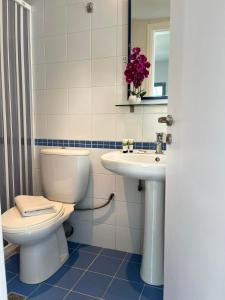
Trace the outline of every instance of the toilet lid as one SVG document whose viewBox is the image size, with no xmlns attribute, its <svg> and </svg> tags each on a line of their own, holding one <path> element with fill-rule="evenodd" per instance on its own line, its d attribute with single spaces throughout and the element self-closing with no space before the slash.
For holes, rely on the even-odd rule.
<svg viewBox="0 0 225 300">
<path fill-rule="evenodd" d="M 28 217 L 24 217 L 20 214 L 19 210 L 15 207 L 14 207 L 3 213 L 2 218 L 3 231 L 14 231 L 12 232 L 18 231 L 27 230 L 45 223 L 45 224 L 56 219 L 57 219 L 63 215 L 64 211 L 64 207 L 62 203 L 58 202 L 54 202 L 55 213 L 46 214 Z"/>
</svg>

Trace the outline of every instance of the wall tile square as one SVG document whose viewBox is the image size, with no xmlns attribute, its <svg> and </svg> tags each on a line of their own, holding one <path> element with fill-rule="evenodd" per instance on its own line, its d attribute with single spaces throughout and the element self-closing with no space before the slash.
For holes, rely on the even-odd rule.
<svg viewBox="0 0 225 300">
<path fill-rule="evenodd" d="M 46 66 L 44 64 L 40 64 L 38 65 L 34 65 L 33 68 L 33 85 L 34 89 L 45 89 L 46 87 Z"/>
<path fill-rule="evenodd" d="M 46 38 L 45 41 L 45 58 L 47 63 L 54 62 L 61 62 L 66 61 L 67 55 L 67 39 L 66 35 L 61 35 L 59 36 Z"/>
<path fill-rule="evenodd" d="M 35 115 L 34 118 L 34 134 L 36 138 L 47 138 L 48 134 L 47 130 L 46 132 L 47 123 L 47 119 L 46 115 Z"/>
<path fill-rule="evenodd" d="M 116 217 L 116 225 L 119 226 L 132 228 L 139 229 L 143 228 L 142 216 L 143 211 L 141 203 L 136 203 L 122 202 L 118 201 L 117 200 L 115 209 Z"/>
<path fill-rule="evenodd" d="M 107 0 L 107 6 L 105 0 L 94 0 L 95 8 L 95 12 L 92 17 L 92 28 L 100 28 L 114 26 L 117 24 L 117 1 L 113 0 Z"/>
<path fill-rule="evenodd" d="M 93 240 L 93 226 L 92 222 L 76 222 L 76 218 L 74 217 L 75 213 L 70 219 L 71 224 L 74 228 L 74 232 L 72 236 L 70 238 L 71 241 L 85 244 L 94 245 Z"/>
<path fill-rule="evenodd" d="M 77 115 L 73 115 L 69 116 L 69 138 L 75 140 L 79 140 L 92 139 L 92 118 L 90 115 L 86 115 L 76 114 Z"/>
<path fill-rule="evenodd" d="M 109 152 L 109 150 L 96 149 L 92 149 L 90 155 L 91 162 L 94 175 L 95 174 L 108 174 L 112 175 L 113 173 L 104 168 L 101 163 L 101 156 L 104 154 Z M 111 149 L 110 151 L 112 151 Z"/>
<path fill-rule="evenodd" d="M 47 79 L 47 87 L 48 89 L 67 88 L 68 86 L 68 82 L 67 78 L 68 74 L 67 69 L 68 71 L 67 64 L 65 63 L 55 63 L 53 64 L 48 64 L 46 65 Z"/>
<path fill-rule="evenodd" d="M 32 54 L 32 63 L 34 64 L 38 64 L 45 63 L 45 43 L 43 38 L 36 38 L 32 40 L 33 53 Z"/>
<path fill-rule="evenodd" d="M 115 140 L 116 134 L 116 124 L 115 115 L 109 115 L 94 115 L 93 122 L 93 139 L 96 140 Z"/>
<path fill-rule="evenodd" d="M 117 56 L 123 56 L 127 57 L 128 53 L 128 26 L 126 25 L 122 25 L 124 26 L 119 26 L 117 29 Z"/>
<path fill-rule="evenodd" d="M 34 90 L 33 93 L 34 112 L 36 114 L 45 114 L 47 113 L 46 98 L 46 91 L 44 90 Z"/>
<path fill-rule="evenodd" d="M 116 109 L 115 105 L 117 102 L 117 91 L 116 87 L 110 86 L 112 87 L 95 87 L 92 89 L 93 105 L 93 113 L 96 114 L 116 113 Z"/>
<path fill-rule="evenodd" d="M 66 89 L 55 89 L 53 90 L 46 90 L 45 96 L 46 106 L 46 110 L 48 114 L 57 114 L 59 115 L 68 113 L 68 93 Z"/>
<path fill-rule="evenodd" d="M 115 206 L 115 202 L 112 202 L 111 204 L 105 207 L 94 211 L 93 214 L 94 224 L 102 224 L 115 225 L 116 223 Z M 104 204 L 105 202 L 107 200 L 104 200 Z"/>
<path fill-rule="evenodd" d="M 117 79 L 116 80 L 116 84 L 121 86 L 122 85 L 126 85 L 125 76 L 124 77 L 124 72 L 126 68 L 126 64 L 123 60 L 123 57 L 117 57 L 116 68 L 116 75 Z"/>
<path fill-rule="evenodd" d="M 70 117 L 61 115 L 62 116 L 54 115 L 48 115 L 47 122 L 47 130 L 48 138 L 55 139 L 59 139 L 62 137 L 64 137 L 64 139 L 69 139 L 69 118 Z"/>
<path fill-rule="evenodd" d="M 116 200 L 120 201 L 124 201 L 138 203 L 140 204 L 141 202 L 141 195 L 142 193 L 138 191 L 138 180 L 125 177 L 117 175 L 116 178 Z"/>
<path fill-rule="evenodd" d="M 73 89 L 69 89 L 69 114 L 90 114 L 92 110 L 92 103 L 91 92 L 91 88 L 71 88 Z M 86 137 L 83 138 L 86 139 Z"/>
<path fill-rule="evenodd" d="M 82 31 L 89 30 L 90 30 L 91 26 L 91 14 L 87 14 L 86 9 L 86 2 L 85 0 L 82 4 L 82 1 L 79 1 L 79 3 L 74 3 L 70 5 L 67 6 L 68 27 L 68 31 L 69 33 Z"/>
<path fill-rule="evenodd" d="M 35 38 L 43 36 L 44 32 L 44 0 L 32 0 L 32 34 L 33 38 Z"/>
<path fill-rule="evenodd" d="M 95 245 L 101 247 L 109 248 L 114 249 L 115 247 L 115 236 L 116 232 L 115 231 L 115 227 L 107 224 L 94 224 L 93 227 L 93 245 Z"/>
<path fill-rule="evenodd" d="M 107 58 L 103 59 L 98 59 L 92 60 L 92 85 L 95 86 L 105 86 L 116 85 L 116 58 Z"/>
<path fill-rule="evenodd" d="M 88 60 L 84 60 L 86 61 L 82 61 L 72 62 L 67 64 L 67 81 L 68 85 L 70 88 L 77 87 L 89 87 L 91 84 L 91 62 Z"/>
<path fill-rule="evenodd" d="M 75 60 L 87 60 L 91 58 L 91 32 L 89 31 L 81 31 L 83 32 L 79 32 L 73 33 L 68 35 L 68 60 L 74 61 Z"/>
<path fill-rule="evenodd" d="M 63 34 L 67 32 L 67 23 L 66 10 L 65 1 L 49 0 L 45 0 L 45 8 L 44 23 L 44 27 L 45 35 L 52 35 Z"/>
<path fill-rule="evenodd" d="M 118 0 L 118 25 L 127 24 L 128 24 L 128 0 Z"/>
<path fill-rule="evenodd" d="M 118 114 L 116 124 L 117 124 L 116 135 L 117 140 L 121 140 L 125 138 L 132 138 L 138 141 L 142 140 L 142 114 Z"/>
<path fill-rule="evenodd" d="M 97 29 L 92 31 L 92 57 L 95 58 L 100 58 L 116 56 L 116 46 L 117 32 L 116 27 L 108 27 L 110 28 Z"/>
<path fill-rule="evenodd" d="M 144 107 L 143 112 L 147 114 L 167 114 L 167 105 L 150 105 L 152 106 L 148 106 Z"/>
<path fill-rule="evenodd" d="M 104 199 L 108 199 L 108 198 L 110 194 L 115 192 L 115 175 L 96 174 L 94 176 L 93 192 L 93 196 L 96 198 Z M 104 185 L 102 184 L 104 181 Z"/>
<path fill-rule="evenodd" d="M 121 251 L 125 251 L 138 254 L 141 254 L 141 244 L 142 230 L 134 229 L 123 227 L 116 226 L 116 249 Z"/>
</svg>

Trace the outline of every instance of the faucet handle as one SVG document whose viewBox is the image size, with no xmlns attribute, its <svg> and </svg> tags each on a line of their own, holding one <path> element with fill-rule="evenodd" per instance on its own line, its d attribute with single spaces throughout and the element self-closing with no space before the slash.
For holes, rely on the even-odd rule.
<svg viewBox="0 0 225 300">
<path fill-rule="evenodd" d="M 164 133 L 160 132 L 162 133 L 156 133 L 157 142 L 162 142 L 163 140 Z"/>
<path fill-rule="evenodd" d="M 174 122 L 172 115 L 168 115 L 165 117 L 161 117 L 158 119 L 158 123 L 164 123 L 168 125 L 166 126 L 172 126 Z"/>
</svg>

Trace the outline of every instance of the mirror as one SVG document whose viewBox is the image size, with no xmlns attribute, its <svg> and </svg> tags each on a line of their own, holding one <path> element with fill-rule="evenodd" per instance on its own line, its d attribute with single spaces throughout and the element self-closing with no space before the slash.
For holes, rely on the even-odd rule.
<svg viewBox="0 0 225 300">
<path fill-rule="evenodd" d="M 143 81 L 142 88 L 146 91 L 146 95 L 141 100 L 162 99 L 168 99 L 168 80 L 169 58 L 170 34 L 170 0 L 129 0 L 129 34 L 128 39 L 129 43 L 128 47 L 130 56 L 132 49 L 137 47 L 141 49 L 141 51 L 147 58 L 151 65 L 149 77 Z M 128 91 L 131 89 L 128 86 Z"/>
</svg>

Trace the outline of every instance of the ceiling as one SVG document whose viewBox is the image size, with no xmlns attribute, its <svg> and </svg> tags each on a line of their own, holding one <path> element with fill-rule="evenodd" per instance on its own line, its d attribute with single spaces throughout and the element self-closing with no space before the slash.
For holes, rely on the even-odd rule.
<svg viewBox="0 0 225 300">
<path fill-rule="evenodd" d="M 146 20 L 170 17 L 170 0 L 131 0 L 132 6 L 132 18 L 135 19 L 139 19 Z"/>
</svg>

